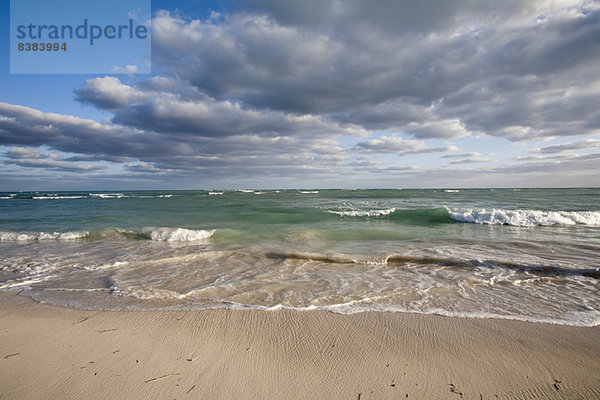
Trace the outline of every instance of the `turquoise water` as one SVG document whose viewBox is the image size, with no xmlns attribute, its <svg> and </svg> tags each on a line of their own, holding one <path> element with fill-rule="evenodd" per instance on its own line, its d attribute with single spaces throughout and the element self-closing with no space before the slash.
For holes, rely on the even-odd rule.
<svg viewBox="0 0 600 400">
<path fill-rule="evenodd" d="M 344 313 L 372 310 L 432 313 L 457 316 L 496 317 L 581 325 L 600 325 L 600 189 L 305 190 L 272 191 L 58 192 L 0 193 L 0 289 L 19 291 L 41 301 L 92 309 L 203 308 L 211 307 L 324 309 Z"/>
</svg>

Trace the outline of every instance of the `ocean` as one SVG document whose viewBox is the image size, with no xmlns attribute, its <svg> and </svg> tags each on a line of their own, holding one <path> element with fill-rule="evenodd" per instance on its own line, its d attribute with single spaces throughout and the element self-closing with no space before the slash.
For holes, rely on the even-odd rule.
<svg viewBox="0 0 600 400">
<path fill-rule="evenodd" d="M 227 308 L 326 310 L 342 314 L 368 311 L 425 313 L 459 317 L 501 318 L 582 326 L 600 325 L 600 189 L 282 190 L 70 192 L 0 192 L 0 290 L 28 295 L 37 301 L 92 310 L 190 309 Z"/>
</svg>

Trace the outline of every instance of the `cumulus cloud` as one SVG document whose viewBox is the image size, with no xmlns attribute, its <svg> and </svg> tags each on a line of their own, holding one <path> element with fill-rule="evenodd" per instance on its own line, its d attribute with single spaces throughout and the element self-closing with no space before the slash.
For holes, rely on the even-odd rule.
<svg viewBox="0 0 600 400">
<path fill-rule="evenodd" d="M 375 8 L 361 1 L 329 2 L 260 1 L 245 3 L 244 11 L 221 19 L 191 20 L 165 12 L 158 13 L 153 22 L 159 66 L 184 78 L 196 87 L 217 99 L 235 99 L 254 108 L 315 115 L 327 115 L 340 121 L 349 121 L 363 127 L 402 132 L 421 138 L 466 136 L 474 132 L 503 137 L 515 141 L 548 137 L 598 133 L 598 111 L 592 106 L 599 93 L 597 67 L 599 61 L 600 7 L 596 2 L 571 0 L 559 3 L 547 1 L 527 2 L 419 2 L 385 1 Z"/>
<path fill-rule="evenodd" d="M 127 107 L 131 104 L 143 101 L 145 97 L 143 93 L 129 86 L 121 84 L 119 78 L 106 76 L 102 78 L 88 79 L 85 83 L 85 87 L 74 89 L 77 95 L 79 100 L 89 102 L 97 105 L 101 108 L 109 110 L 117 110 L 123 107 Z"/>
<path fill-rule="evenodd" d="M 36 147 L 46 145 L 58 151 L 101 157 L 105 155 L 109 157 L 134 157 L 158 155 L 162 154 L 166 151 L 175 153 L 180 150 L 176 144 L 158 140 L 157 136 L 149 132 L 144 132 L 73 116 L 53 113 L 47 113 L 28 107 L 4 103 L 0 103 L 0 138 L 0 145 L 15 145 Z"/>
<path fill-rule="evenodd" d="M 152 130 L 171 135 L 181 134 L 196 137 L 218 137 L 238 135 L 256 135 L 273 137 L 290 135 L 297 136 L 321 136 L 364 135 L 367 131 L 353 124 L 344 124 L 330 121 L 320 116 L 291 114 L 278 111 L 249 109 L 231 101 L 218 101 L 198 91 L 184 90 L 183 96 L 178 93 L 185 85 L 177 80 L 161 78 L 141 85 L 139 89 L 123 84 L 115 77 L 104 77 L 87 80 L 84 87 L 76 91 L 79 101 L 90 103 L 100 108 L 110 110 L 115 114 L 112 122 L 146 130 Z"/>
<path fill-rule="evenodd" d="M 207 137 L 190 133 L 181 136 L 174 132 L 161 133 L 148 130 L 141 130 L 117 124 L 103 123 L 61 114 L 46 113 L 27 107 L 0 103 L 0 145 L 19 145 L 6 154 L 7 163 L 56 169 L 60 167 L 83 170 L 99 169 L 88 164 L 78 164 L 74 162 L 108 161 L 121 164 L 126 172 L 138 174 L 155 174 L 158 178 L 168 175 L 178 177 L 189 177 L 195 174 L 207 177 L 217 177 L 294 176 L 306 174 L 330 174 L 332 166 L 343 168 L 349 157 L 345 155 L 346 149 L 336 140 L 327 136 L 320 138 L 296 136 L 262 136 L 249 134 L 214 136 Z M 44 145 L 59 151 L 76 154 L 59 160 L 51 154 L 42 154 L 31 148 Z"/>
</svg>

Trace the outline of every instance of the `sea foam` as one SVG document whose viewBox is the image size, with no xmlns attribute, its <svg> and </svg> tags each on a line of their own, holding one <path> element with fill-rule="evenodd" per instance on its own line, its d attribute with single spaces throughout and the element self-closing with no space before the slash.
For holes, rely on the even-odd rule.
<svg viewBox="0 0 600 400">
<path fill-rule="evenodd" d="M 46 240 L 73 240 L 82 238 L 87 236 L 89 233 L 86 231 L 58 232 L 16 232 L 0 231 L 0 241 L 23 241 Z"/>
<path fill-rule="evenodd" d="M 176 241 L 200 241 L 205 240 L 213 236 L 216 230 L 193 230 L 181 228 L 159 228 L 154 230 L 150 234 L 150 239 L 158 241 L 167 241 L 171 242 Z"/>
<path fill-rule="evenodd" d="M 379 216 L 388 215 L 396 211 L 396 208 L 391 208 L 387 209 L 362 210 L 340 211 L 328 210 L 329 213 L 336 214 L 341 216 L 362 217 L 366 216 L 370 217 L 374 217 Z"/>
<path fill-rule="evenodd" d="M 574 225 L 578 224 L 589 225 L 600 225 L 600 211 L 552 211 L 530 210 L 517 210 L 495 209 L 490 210 L 482 209 L 478 210 L 468 209 L 453 209 L 447 208 L 450 217 L 457 221 L 480 224 L 503 225 L 521 226 L 525 227 L 536 226 L 565 225 Z"/>
</svg>

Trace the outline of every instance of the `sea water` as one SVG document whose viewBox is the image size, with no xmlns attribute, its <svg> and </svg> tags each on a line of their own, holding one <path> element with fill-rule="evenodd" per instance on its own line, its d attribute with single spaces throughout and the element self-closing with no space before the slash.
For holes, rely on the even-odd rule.
<svg viewBox="0 0 600 400">
<path fill-rule="evenodd" d="M 600 189 L 440 189 L 418 190 L 244 190 L 93 192 L 0 192 L 0 290 L 18 292 L 39 301 L 87 309 L 183 309 L 230 308 L 325 310 L 341 313 L 376 311 L 429 313 L 461 317 L 493 317 L 584 326 L 600 325 Z"/>
</svg>

